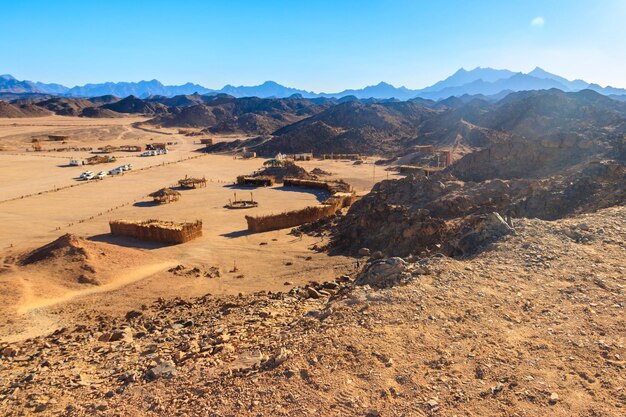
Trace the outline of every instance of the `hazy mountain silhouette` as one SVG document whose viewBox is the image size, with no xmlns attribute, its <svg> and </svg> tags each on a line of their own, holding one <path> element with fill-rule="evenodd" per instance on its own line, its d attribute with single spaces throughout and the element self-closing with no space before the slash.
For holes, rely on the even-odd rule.
<svg viewBox="0 0 626 417">
<path fill-rule="evenodd" d="M 495 96 L 499 98 L 510 92 L 533 90 L 544 90 L 555 88 L 568 92 L 574 92 L 589 89 L 605 95 L 626 96 L 626 88 L 604 87 L 581 80 L 570 80 L 537 67 L 529 73 L 513 72 L 509 70 L 477 67 L 471 70 L 460 69 L 445 79 L 423 89 L 411 89 L 404 87 L 397 87 L 384 82 L 358 89 L 348 89 L 335 93 L 318 93 L 284 86 L 274 81 L 268 81 L 256 86 L 239 86 L 227 85 L 218 90 L 210 89 L 200 85 L 191 83 L 175 86 L 163 84 L 157 80 L 134 82 L 110 82 L 77 86 L 69 88 L 59 84 L 50 84 L 27 81 L 20 81 L 9 75 L 0 75 L 0 93 L 23 94 L 46 94 L 75 97 L 88 97 L 110 95 L 121 97 L 133 96 L 143 98 L 154 96 L 172 97 L 181 95 L 206 94 L 214 95 L 221 93 L 236 97 L 286 98 L 295 94 L 305 98 L 339 98 L 350 96 L 360 99 L 392 99 L 407 100 L 419 97 L 427 99 L 439 100 L 452 96 L 474 95 Z"/>
</svg>

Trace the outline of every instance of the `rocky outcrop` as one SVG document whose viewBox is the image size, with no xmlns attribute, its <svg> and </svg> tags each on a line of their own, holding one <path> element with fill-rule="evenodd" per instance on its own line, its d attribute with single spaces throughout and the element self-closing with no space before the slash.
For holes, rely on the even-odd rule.
<svg viewBox="0 0 626 417">
<path fill-rule="evenodd" d="M 448 238 L 445 243 L 445 252 L 454 255 L 469 255 L 475 253 L 478 249 L 507 235 L 516 234 L 512 224 L 507 223 L 498 213 L 494 212 L 486 215 L 471 216 L 463 221 L 463 225 L 457 229 L 454 235 Z"/>
<path fill-rule="evenodd" d="M 581 171 L 573 174 L 539 179 L 489 180 L 477 183 L 461 181 L 448 174 L 434 175 L 428 178 L 408 177 L 400 180 L 384 181 L 376 185 L 370 193 L 352 205 L 348 213 L 338 221 L 334 231 L 333 244 L 335 251 L 356 254 L 360 248 L 366 247 L 373 251 L 380 250 L 388 256 L 405 256 L 409 254 L 440 252 L 450 255 L 466 255 L 474 253 L 498 236 L 505 236 L 507 231 L 496 213 L 500 213 L 503 217 L 536 217 L 548 220 L 553 220 L 581 213 L 591 212 L 626 202 L 626 168 L 616 160 L 588 163 Z"/>
</svg>

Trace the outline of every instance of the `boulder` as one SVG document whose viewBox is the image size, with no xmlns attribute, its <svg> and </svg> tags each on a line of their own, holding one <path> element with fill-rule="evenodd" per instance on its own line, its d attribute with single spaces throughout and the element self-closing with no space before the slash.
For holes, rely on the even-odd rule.
<svg viewBox="0 0 626 417">
<path fill-rule="evenodd" d="M 384 288 L 391 287 L 404 280 L 410 279 L 412 275 L 408 271 L 407 264 L 402 258 L 396 257 L 378 260 L 369 263 L 359 276 L 355 282 L 355 285 L 368 285 L 375 288 Z"/>
<path fill-rule="evenodd" d="M 449 243 L 454 247 L 454 253 L 463 255 L 475 253 L 478 248 L 486 244 L 491 243 L 507 235 L 515 234 L 515 230 L 496 212 L 485 215 L 474 216 L 468 219 L 464 227 L 461 231 L 460 237 Z"/>
</svg>

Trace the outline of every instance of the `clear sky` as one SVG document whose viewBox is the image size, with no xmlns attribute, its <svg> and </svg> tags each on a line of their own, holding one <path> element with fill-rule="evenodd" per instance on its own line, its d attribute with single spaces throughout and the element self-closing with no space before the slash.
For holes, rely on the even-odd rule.
<svg viewBox="0 0 626 417">
<path fill-rule="evenodd" d="M 225 84 L 252 85 L 271 79 L 287 86 L 327 92 L 360 87 L 384 81 L 413 88 L 427 86 L 449 75 L 461 67 L 489 66 L 527 72 L 538 66 L 571 79 L 579 78 L 605 85 L 626 87 L 626 0 L 490 0 L 378 0 L 283 0 L 160 1 L 119 0 L 0 0 L 0 73 L 9 73 L 20 79 L 60 83 L 71 86 L 88 82 L 133 81 L 156 78 L 167 84 L 198 83 L 210 88 L 220 88 Z"/>
</svg>

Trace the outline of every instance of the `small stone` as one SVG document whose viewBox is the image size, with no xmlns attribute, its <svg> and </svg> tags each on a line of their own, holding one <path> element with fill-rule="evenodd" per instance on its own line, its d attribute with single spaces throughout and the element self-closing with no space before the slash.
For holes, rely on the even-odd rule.
<svg viewBox="0 0 626 417">
<path fill-rule="evenodd" d="M 227 353 L 231 353 L 235 352 L 236 349 L 235 348 L 232 344 L 228 343 L 223 343 L 225 344 L 217 345 L 216 347 L 216 351 L 219 352 Z"/>
<path fill-rule="evenodd" d="M 152 368 L 146 373 L 146 378 L 149 380 L 155 380 L 163 377 L 166 378 L 170 378 L 176 375 L 177 372 L 174 363 L 168 361 L 164 361 Z"/>
<path fill-rule="evenodd" d="M 103 342 L 109 342 L 111 338 L 112 334 L 106 332 L 99 336 L 98 341 Z"/>
<path fill-rule="evenodd" d="M 499 383 L 494 387 L 492 389 L 492 393 L 497 393 L 503 390 L 504 386 L 504 384 L 503 383 Z"/>
<path fill-rule="evenodd" d="M 81 274 L 78 278 L 78 282 L 82 284 L 100 285 L 100 283 L 98 279 L 94 277 L 90 277 L 84 274 Z"/>
<path fill-rule="evenodd" d="M 312 287 L 308 287 L 307 290 L 307 294 L 308 298 L 319 299 L 321 296 L 321 294 L 316 290 Z"/>
<path fill-rule="evenodd" d="M 108 341 L 110 342 L 114 342 L 122 340 L 128 341 L 132 340 L 132 336 L 131 329 L 129 328 L 124 328 L 126 329 L 121 329 L 115 330 L 112 332 L 110 337 Z"/>
<path fill-rule="evenodd" d="M 553 392 L 554 393 L 551 393 L 549 400 L 549 404 L 553 405 L 557 403 L 559 399 L 559 397 L 557 393 Z"/>
<path fill-rule="evenodd" d="M 144 314 L 140 311 L 136 310 L 132 310 L 128 312 L 127 312 L 125 316 L 125 319 L 128 321 L 139 317 L 143 315 Z"/>
<path fill-rule="evenodd" d="M 434 409 L 438 407 L 438 401 L 434 399 L 431 399 L 427 401 L 427 405 L 432 409 Z"/>
<path fill-rule="evenodd" d="M 2 353 L 2 356 L 7 357 L 13 357 L 17 355 L 17 351 L 16 349 L 9 346 L 3 349 L 1 353 Z"/>
<path fill-rule="evenodd" d="M 370 254 L 370 249 L 368 248 L 363 247 L 358 250 L 358 255 L 363 256 L 369 256 Z"/>
<path fill-rule="evenodd" d="M 280 347 L 274 354 L 271 359 L 272 363 L 273 361 L 273 366 L 278 366 L 285 362 L 288 359 L 291 352 L 287 349 L 283 347 Z"/>
<path fill-rule="evenodd" d="M 135 374 L 129 371 L 128 371 L 121 375 L 119 379 L 123 382 L 123 383 L 128 384 L 132 382 L 136 382 L 137 378 Z"/>
<path fill-rule="evenodd" d="M 37 412 L 42 412 L 46 410 L 47 408 L 47 404 L 43 403 L 39 403 L 35 408 L 34 411 Z"/>
<path fill-rule="evenodd" d="M 182 351 L 177 351 L 172 357 L 175 363 L 180 363 L 185 357 L 185 353 Z"/>
</svg>

